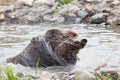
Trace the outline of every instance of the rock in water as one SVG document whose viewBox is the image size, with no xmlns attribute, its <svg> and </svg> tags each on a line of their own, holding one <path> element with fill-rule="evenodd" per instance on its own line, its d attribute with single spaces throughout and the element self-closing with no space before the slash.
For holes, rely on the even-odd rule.
<svg viewBox="0 0 120 80">
<path fill-rule="evenodd" d="M 59 23 L 64 23 L 65 19 L 63 16 L 62 16 L 58 17 L 58 18 L 56 22 Z"/>
<path fill-rule="evenodd" d="M 94 75 L 89 73 L 89 72 L 81 70 L 76 70 L 74 73 L 75 76 L 74 76 L 73 80 L 95 80 L 95 76 Z"/>
<path fill-rule="evenodd" d="M 103 23 L 101 22 L 106 22 L 108 14 L 106 13 L 100 13 L 93 15 L 91 18 L 91 23 L 98 24 Z"/>
<path fill-rule="evenodd" d="M 68 13 L 65 17 L 65 21 L 67 24 L 70 23 L 74 23 L 77 17 L 76 15 L 72 13 Z"/>
<path fill-rule="evenodd" d="M 76 18 L 75 23 L 77 24 L 81 22 L 81 18 Z"/>
<path fill-rule="evenodd" d="M 0 21 L 1 21 L 5 20 L 5 15 L 2 13 L 0 13 Z"/>
<path fill-rule="evenodd" d="M 77 15 L 79 15 L 77 16 L 83 19 L 87 17 L 88 16 L 88 12 L 86 11 L 78 11 Z"/>
</svg>

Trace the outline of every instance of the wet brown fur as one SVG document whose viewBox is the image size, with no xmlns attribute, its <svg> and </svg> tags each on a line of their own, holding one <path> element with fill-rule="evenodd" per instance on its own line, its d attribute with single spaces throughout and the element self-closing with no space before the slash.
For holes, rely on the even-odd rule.
<svg viewBox="0 0 120 80">
<path fill-rule="evenodd" d="M 45 34 L 45 35 L 38 36 L 33 38 L 32 39 L 30 43 L 23 51 L 24 52 L 22 52 L 16 56 L 12 58 L 10 58 L 6 61 L 9 62 L 11 62 L 16 64 L 19 63 L 25 66 L 28 66 L 35 67 L 38 60 L 39 60 L 39 66 L 38 64 L 39 68 L 41 66 L 45 66 L 43 67 L 58 65 L 56 66 L 61 66 L 65 65 L 72 64 L 74 65 L 77 61 L 77 54 L 79 51 L 81 49 L 86 45 L 87 41 L 86 39 L 81 39 L 80 41 L 79 37 L 80 38 L 78 34 L 76 32 L 69 30 L 67 30 L 59 28 L 51 28 L 53 29 L 49 29 Z"/>
</svg>

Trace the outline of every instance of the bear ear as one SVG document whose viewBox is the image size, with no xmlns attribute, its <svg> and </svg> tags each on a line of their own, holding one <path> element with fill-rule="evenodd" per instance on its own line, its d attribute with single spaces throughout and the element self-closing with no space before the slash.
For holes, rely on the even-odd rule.
<svg viewBox="0 0 120 80">
<path fill-rule="evenodd" d="M 47 36 L 49 36 L 54 37 L 59 35 L 63 35 L 63 30 L 59 28 L 52 28 L 54 29 L 50 29 L 44 34 Z"/>
<path fill-rule="evenodd" d="M 75 32 L 71 30 L 66 30 L 66 35 L 67 35 L 72 38 L 74 38 L 78 36 L 79 35 Z"/>
<path fill-rule="evenodd" d="M 88 42 L 87 39 L 82 39 L 80 42 L 81 49 L 85 47 L 86 43 Z"/>
</svg>

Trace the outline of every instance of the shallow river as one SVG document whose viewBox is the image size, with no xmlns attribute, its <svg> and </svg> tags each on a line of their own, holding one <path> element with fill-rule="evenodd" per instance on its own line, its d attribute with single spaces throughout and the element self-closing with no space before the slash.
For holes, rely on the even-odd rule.
<svg viewBox="0 0 120 80">
<path fill-rule="evenodd" d="M 63 27 L 72 29 L 81 35 L 82 38 L 87 38 L 88 40 L 88 42 L 84 49 L 81 50 L 78 56 L 79 56 L 80 59 L 74 67 L 74 68 L 78 68 L 88 70 L 93 70 L 99 65 L 106 63 L 112 64 L 120 62 L 120 34 L 110 30 L 106 30 L 105 28 L 96 28 L 84 25 L 59 25 L 59 27 Z M 47 29 L 51 28 L 52 27 L 47 25 L 39 26 L 30 26 L 26 25 L 20 26 L 12 25 L 8 25 L 6 26 L 0 26 L 0 64 L 4 65 L 6 64 L 5 62 L 6 58 L 8 58 L 16 55 L 22 51 L 29 43 L 30 39 L 34 36 L 36 36 L 40 34 L 44 34 Z M 35 69 L 34 68 L 26 67 L 23 66 L 18 64 L 19 65 L 13 65 L 15 71 L 21 72 L 29 74 L 34 74 Z M 63 70 L 63 71 L 68 69 L 68 67 L 65 68 L 61 67 L 49 67 L 51 68 L 44 69 L 40 68 L 41 71 L 41 69 L 44 70 L 59 71 Z"/>
</svg>

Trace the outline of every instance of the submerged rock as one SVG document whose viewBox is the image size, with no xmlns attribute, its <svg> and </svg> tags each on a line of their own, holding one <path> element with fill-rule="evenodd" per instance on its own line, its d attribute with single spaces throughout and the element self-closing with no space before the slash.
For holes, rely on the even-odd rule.
<svg viewBox="0 0 120 80">
<path fill-rule="evenodd" d="M 55 22 L 58 18 L 58 15 L 44 15 L 43 18 L 43 20 L 47 22 L 47 21 L 51 22 Z"/>
<path fill-rule="evenodd" d="M 88 16 L 88 12 L 86 11 L 78 11 L 77 15 L 79 15 L 77 16 L 83 19 L 87 17 Z"/>
<path fill-rule="evenodd" d="M 4 21 L 5 19 L 5 14 L 4 13 L 0 13 L 0 21 Z"/>
<path fill-rule="evenodd" d="M 91 23 L 99 24 L 107 21 L 107 16 L 109 15 L 105 13 L 100 13 L 93 15 L 91 18 Z"/>
<path fill-rule="evenodd" d="M 54 74 L 51 78 L 51 80 L 71 80 L 70 75 L 69 74 L 64 72 L 59 72 L 61 73 Z"/>
<path fill-rule="evenodd" d="M 81 70 L 77 70 L 72 73 L 74 73 L 74 77 L 73 80 L 95 80 L 95 76 L 92 74 L 86 71 Z"/>
<path fill-rule="evenodd" d="M 61 16 L 59 17 L 58 18 L 56 22 L 59 23 L 64 23 L 65 21 L 65 17 Z"/>
<path fill-rule="evenodd" d="M 51 79 L 54 80 L 95 80 L 95 76 L 92 74 L 86 71 L 80 70 L 76 70 L 72 71 L 68 73 L 69 72 L 64 72 L 58 73 L 52 76 Z"/>
<path fill-rule="evenodd" d="M 75 14 L 69 13 L 65 16 L 65 23 L 69 24 L 70 23 L 74 23 L 77 17 Z"/>
<path fill-rule="evenodd" d="M 54 74 L 47 72 L 49 71 L 42 71 L 40 75 L 41 79 L 44 80 L 50 80 L 52 75 Z"/>
<path fill-rule="evenodd" d="M 76 18 L 75 23 L 77 24 L 81 22 L 83 20 L 80 18 Z"/>
<path fill-rule="evenodd" d="M 103 9 L 103 13 L 107 13 L 111 14 L 113 12 L 109 9 Z"/>
</svg>

